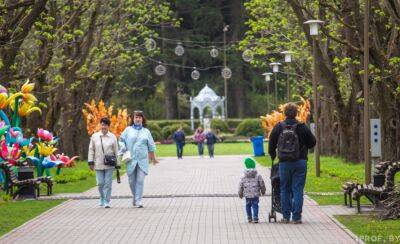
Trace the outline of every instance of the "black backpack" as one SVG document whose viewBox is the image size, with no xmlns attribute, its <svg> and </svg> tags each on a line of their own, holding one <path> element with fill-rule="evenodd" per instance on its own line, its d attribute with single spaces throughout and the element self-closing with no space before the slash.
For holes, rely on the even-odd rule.
<svg viewBox="0 0 400 244">
<path fill-rule="evenodd" d="M 296 133 L 296 129 L 298 125 L 298 123 L 297 123 L 293 125 L 288 125 L 284 122 L 281 122 L 281 126 L 283 127 L 283 130 L 279 136 L 277 147 L 278 153 L 278 157 L 281 163 L 282 162 L 289 162 L 296 161 L 299 159 L 300 155 L 300 148 L 298 134 Z"/>
</svg>

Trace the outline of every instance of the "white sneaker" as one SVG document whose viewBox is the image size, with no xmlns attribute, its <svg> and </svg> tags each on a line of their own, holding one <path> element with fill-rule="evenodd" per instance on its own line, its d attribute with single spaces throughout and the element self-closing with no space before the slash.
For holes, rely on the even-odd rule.
<svg viewBox="0 0 400 244">
<path fill-rule="evenodd" d="M 110 208 L 111 207 L 109 203 L 105 203 L 104 206 L 106 208 Z"/>
<path fill-rule="evenodd" d="M 140 203 L 136 203 L 135 207 L 138 208 L 143 208 L 143 205 Z"/>
<path fill-rule="evenodd" d="M 103 199 L 100 199 L 98 205 L 98 206 L 103 207 L 104 205 L 105 204 Z"/>
</svg>

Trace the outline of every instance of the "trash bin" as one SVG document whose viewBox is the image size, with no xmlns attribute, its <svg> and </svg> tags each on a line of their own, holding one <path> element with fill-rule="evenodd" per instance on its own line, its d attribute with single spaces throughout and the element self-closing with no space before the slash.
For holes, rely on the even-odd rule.
<svg viewBox="0 0 400 244">
<path fill-rule="evenodd" d="M 263 143 L 264 137 L 262 136 L 254 136 L 256 137 L 252 137 L 251 139 L 253 147 L 254 156 L 263 156 L 265 155 L 264 150 L 264 141 Z"/>
</svg>

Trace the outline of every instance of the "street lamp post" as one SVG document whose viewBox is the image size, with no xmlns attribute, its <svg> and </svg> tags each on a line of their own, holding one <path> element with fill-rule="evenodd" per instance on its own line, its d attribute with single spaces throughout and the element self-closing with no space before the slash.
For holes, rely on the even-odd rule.
<svg viewBox="0 0 400 244">
<path fill-rule="evenodd" d="M 269 98 L 270 90 L 269 86 L 270 86 L 271 77 L 272 73 L 267 72 L 262 74 L 265 76 L 265 80 L 267 84 L 267 110 L 269 114 L 270 111 L 270 102 Z"/>
<path fill-rule="evenodd" d="M 227 121 L 228 117 L 228 107 L 227 102 L 228 104 L 227 87 L 227 79 L 228 78 L 224 77 L 224 86 L 225 104 L 225 118 Z M 228 67 L 226 65 L 226 33 L 228 30 L 229 25 L 224 25 L 223 30 L 223 36 L 224 54 L 224 68 Z"/>
<path fill-rule="evenodd" d="M 317 77 L 319 74 L 317 68 L 317 49 L 318 29 L 320 24 L 325 23 L 320 20 L 310 20 L 303 23 L 310 25 L 310 35 L 312 36 L 313 48 L 313 89 L 314 111 L 315 134 L 316 140 L 316 145 L 314 151 L 315 160 L 316 176 L 320 178 L 320 130 L 319 126 L 318 105 L 318 82 Z"/>
<path fill-rule="evenodd" d="M 277 79 L 277 75 L 279 71 L 279 67 L 281 64 L 282 63 L 274 62 L 272 63 L 270 63 L 271 68 L 272 67 L 274 75 L 274 83 L 275 89 L 274 93 L 275 97 L 275 106 L 277 109 L 278 105 L 278 97 L 277 84 L 278 80 Z"/>
<path fill-rule="evenodd" d="M 283 54 L 284 54 L 285 58 L 284 57 L 285 63 L 289 64 L 287 66 L 287 84 L 286 82 L 287 90 L 287 101 L 290 102 L 291 95 L 290 88 L 290 82 L 289 77 L 290 79 L 289 70 L 289 65 L 292 61 L 292 52 L 288 51 L 284 51 L 280 53 Z"/>
<path fill-rule="evenodd" d="M 370 129 L 369 106 L 369 102 L 370 98 L 369 93 L 369 51 L 369 20 L 370 4 L 370 0 L 365 0 L 364 23 L 364 78 L 363 82 L 364 98 L 364 119 L 363 117 L 364 123 L 364 149 L 365 171 L 365 183 L 370 185 L 371 181 L 371 164 L 370 141 Z"/>
</svg>

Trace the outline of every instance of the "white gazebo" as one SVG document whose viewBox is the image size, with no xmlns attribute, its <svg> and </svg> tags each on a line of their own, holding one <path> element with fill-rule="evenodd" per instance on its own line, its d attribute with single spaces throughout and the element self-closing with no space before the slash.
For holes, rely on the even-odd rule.
<svg viewBox="0 0 400 244">
<path fill-rule="evenodd" d="M 196 97 L 190 97 L 191 109 L 190 117 L 191 119 L 191 125 L 192 131 L 194 128 L 194 111 L 196 107 L 199 111 L 200 121 L 201 124 L 203 124 L 203 118 L 204 110 L 206 107 L 210 107 L 212 114 L 212 118 L 216 117 L 218 114 L 217 110 L 219 106 L 221 109 L 221 115 L 220 115 L 222 119 L 225 119 L 225 114 L 224 107 L 225 97 L 221 97 L 219 96 L 206 84 L 205 86 L 199 93 Z"/>
</svg>

